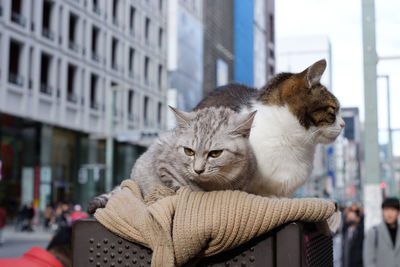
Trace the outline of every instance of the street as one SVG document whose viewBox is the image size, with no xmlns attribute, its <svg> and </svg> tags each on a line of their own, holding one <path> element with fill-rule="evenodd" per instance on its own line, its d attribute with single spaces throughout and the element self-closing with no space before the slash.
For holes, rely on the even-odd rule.
<svg viewBox="0 0 400 267">
<path fill-rule="evenodd" d="M 13 226 L 6 226 L 3 231 L 4 244 L 0 247 L 0 258 L 7 258 L 20 257 L 27 251 L 34 246 L 38 246 L 44 248 L 46 248 L 52 236 L 52 232 L 44 232 L 41 228 L 37 229 L 33 232 L 16 232 Z"/>
</svg>

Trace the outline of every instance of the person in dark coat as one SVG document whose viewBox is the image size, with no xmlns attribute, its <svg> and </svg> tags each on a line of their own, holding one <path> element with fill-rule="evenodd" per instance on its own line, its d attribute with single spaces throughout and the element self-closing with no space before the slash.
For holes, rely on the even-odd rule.
<svg viewBox="0 0 400 267">
<path fill-rule="evenodd" d="M 383 221 L 378 225 L 373 227 L 367 232 L 364 244 L 364 249 L 363 253 L 364 265 L 367 267 L 400 267 L 400 232 L 398 218 L 399 217 L 400 203 L 397 198 L 386 198 L 382 204 L 382 209 Z"/>
</svg>

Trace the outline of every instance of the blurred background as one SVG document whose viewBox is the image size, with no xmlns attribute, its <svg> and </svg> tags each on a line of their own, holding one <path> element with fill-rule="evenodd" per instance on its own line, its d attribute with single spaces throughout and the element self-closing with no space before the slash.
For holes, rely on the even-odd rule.
<svg viewBox="0 0 400 267">
<path fill-rule="evenodd" d="M 380 220 L 379 204 L 386 195 L 398 196 L 400 188 L 400 116 L 400 105 L 395 105 L 400 96 L 400 37 L 398 33 L 400 2 L 395 0 L 377 1 L 313 0 L 94 0 L 0 0 L 0 206 L 6 211 L 5 244 L 0 250 L 0 256 L 22 255 L 13 248 L 7 251 L 7 242 L 29 246 L 26 239 L 45 244 L 52 230 L 61 223 L 70 224 L 73 212 L 84 208 L 92 197 L 111 189 L 129 176 L 132 164 L 160 132 L 173 127 L 174 121 L 168 110 L 168 104 L 189 111 L 209 92 L 218 86 L 237 81 L 259 89 L 278 72 L 299 72 L 323 57 L 329 64 L 322 81 L 340 100 L 346 127 L 335 143 L 317 146 L 313 173 L 307 184 L 296 193 L 298 197 L 308 196 L 334 198 L 342 205 L 367 216 L 367 227 Z"/>
</svg>

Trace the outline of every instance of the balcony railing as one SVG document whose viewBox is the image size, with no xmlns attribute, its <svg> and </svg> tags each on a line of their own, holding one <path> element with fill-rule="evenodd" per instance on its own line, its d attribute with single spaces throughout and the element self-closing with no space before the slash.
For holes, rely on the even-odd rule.
<svg viewBox="0 0 400 267">
<path fill-rule="evenodd" d="M 20 75 L 12 73 L 9 73 L 9 82 L 11 83 L 19 86 L 22 87 L 24 82 L 24 78 Z"/>
<path fill-rule="evenodd" d="M 22 26 L 23 27 L 25 27 L 26 23 L 26 21 L 25 17 L 18 13 L 14 12 L 12 12 L 11 17 L 11 21 L 16 23 Z"/>
<path fill-rule="evenodd" d="M 45 94 L 50 95 L 52 94 L 53 88 L 47 84 L 41 84 L 40 88 L 40 92 Z"/>
<path fill-rule="evenodd" d="M 78 53 L 79 52 L 79 48 L 78 44 L 74 43 L 76 42 L 70 41 L 69 44 L 69 49 L 70 49 Z"/>
<path fill-rule="evenodd" d="M 99 108 L 99 104 L 95 101 L 91 101 L 90 104 L 91 109 L 96 110 L 100 109 Z"/>
<path fill-rule="evenodd" d="M 111 66 L 113 70 L 118 71 L 119 69 L 119 68 L 118 64 L 114 63 L 112 63 L 112 66 Z"/>
<path fill-rule="evenodd" d="M 115 17 L 113 17 L 112 21 L 115 26 L 118 27 L 119 26 L 118 19 Z"/>
<path fill-rule="evenodd" d="M 98 62 L 100 62 L 100 58 L 98 54 L 96 52 L 92 52 L 92 60 Z"/>
<path fill-rule="evenodd" d="M 77 103 L 78 100 L 76 94 L 72 92 L 68 92 L 67 96 L 67 100 L 70 102 L 75 103 Z"/>
<path fill-rule="evenodd" d="M 47 38 L 51 40 L 54 40 L 54 34 L 51 30 L 47 28 L 43 28 L 42 31 L 42 35 Z"/>
<path fill-rule="evenodd" d="M 93 12 L 96 14 L 101 15 L 101 11 L 99 7 L 97 6 L 93 6 Z"/>
</svg>

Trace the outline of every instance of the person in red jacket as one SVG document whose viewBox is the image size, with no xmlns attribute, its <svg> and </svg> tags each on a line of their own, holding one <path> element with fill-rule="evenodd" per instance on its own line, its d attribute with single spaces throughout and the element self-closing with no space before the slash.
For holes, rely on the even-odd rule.
<svg viewBox="0 0 400 267">
<path fill-rule="evenodd" d="M 42 248 L 36 246 L 32 248 L 28 251 L 20 258 L 0 259 L 0 266 L 3 267 L 72 267 L 72 245 L 71 241 L 72 231 L 71 227 L 61 227 L 50 242 L 46 250 Z"/>
<path fill-rule="evenodd" d="M 0 207 L 0 246 L 2 246 L 3 242 L 3 229 L 5 226 L 7 213 L 5 209 L 2 207 Z"/>
</svg>

